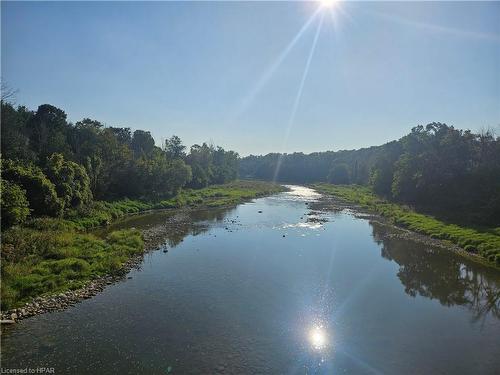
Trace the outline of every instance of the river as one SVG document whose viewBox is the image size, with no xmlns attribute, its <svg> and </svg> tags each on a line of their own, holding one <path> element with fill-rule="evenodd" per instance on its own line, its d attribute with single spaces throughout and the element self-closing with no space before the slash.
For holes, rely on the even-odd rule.
<svg viewBox="0 0 500 375">
<path fill-rule="evenodd" d="M 360 216 L 349 210 L 314 211 L 314 204 L 321 196 L 309 188 L 291 186 L 291 191 L 241 204 L 234 208 L 193 211 L 188 213 L 193 223 L 188 230 L 166 239 L 160 249 L 147 254 L 140 269 L 131 271 L 123 281 L 109 286 L 102 293 L 67 310 L 36 316 L 5 328 L 2 333 L 2 368 L 53 367 L 56 374 L 335 374 L 500 374 L 500 273 L 443 249 L 395 236 L 398 231 L 371 218 Z M 112 227 L 150 227 L 161 224 L 174 214 L 162 212 L 128 218 Z"/>
</svg>

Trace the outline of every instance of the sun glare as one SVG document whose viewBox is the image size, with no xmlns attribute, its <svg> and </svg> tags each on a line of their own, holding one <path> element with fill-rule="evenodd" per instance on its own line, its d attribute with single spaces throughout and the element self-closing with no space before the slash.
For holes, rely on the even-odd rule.
<svg viewBox="0 0 500 375">
<path fill-rule="evenodd" d="M 326 333 L 324 329 L 321 327 L 317 326 L 313 328 L 312 328 L 310 332 L 309 333 L 309 340 L 312 346 L 315 350 L 320 350 L 324 349 L 327 345 L 328 342 Z"/>
<path fill-rule="evenodd" d="M 327 8 L 332 9 L 335 5 L 337 1 L 338 0 L 319 0 L 320 6 L 323 8 Z"/>
</svg>

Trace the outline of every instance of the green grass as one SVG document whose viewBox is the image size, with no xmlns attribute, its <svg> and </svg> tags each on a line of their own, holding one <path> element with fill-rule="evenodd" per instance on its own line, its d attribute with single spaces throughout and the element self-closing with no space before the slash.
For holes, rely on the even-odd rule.
<svg viewBox="0 0 500 375">
<path fill-rule="evenodd" d="M 136 230 L 122 230 L 112 232 L 103 240 L 85 231 L 98 227 L 130 214 L 143 212 L 148 210 L 190 207 L 217 207 L 237 204 L 242 201 L 285 190 L 282 186 L 258 181 L 236 181 L 228 184 L 213 186 L 197 190 L 186 190 L 171 199 L 154 202 L 146 202 L 128 199 L 114 202 L 96 202 L 89 207 L 71 212 L 64 219 L 50 218 L 39 218 L 31 221 L 24 227 L 13 227 L 3 232 L 2 239 L 1 269 L 2 277 L 2 311 L 19 306 L 37 296 L 56 293 L 81 287 L 90 280 L 98 276 L 118 272 L 130 257 L 143 251 L 144 245 L 140 232 Z"/>
<path fill-rule="evenodd" d="M 371 211 L 375 212 L 386 218 L 396 225 L 403 227 L 422 234 L 428 235 L 433 238 L 449 241 L 459 246 L 469 253 L 478 255 L 491 265 L 500 267 L 500 228 L 478 229 L 469 228 L 450 223 L 446 223 L 431 216 L 418 213 L 408 207 L 389 202 L 375 195 L 369 188 L 360 186 L 350 185 L 346 186 L 342 185 L 317 184 L 313 187 L 323 193 L 330 194 L 348 202 L 356 204 Z"/>
<path fill-rule="evenodd" d="M 169 208 L 192 207 L 217 207 L 233 205 L 246 200 L 279 192 L 285 190 L 282 186 L 265 182 L 257 181 L 248 181 L 243 180 L 221 185 L 216 185 L 202 189 L 196 190 L 185 190 L 175 197 L 167 200 L 160 201 L 155 208 Z"/>
<path fill-rule="evenodd" d="M 89 280 L 98 276 L 117 272 L 131 256 L 142 252 L 144 247 L 142 237 L 138 230 L 125 230 L 112 232 L 106 239 L 99 239 L 90 234 L 67 231 L 42 231 L 30 228 L 18 228 L 7 230 L 2 239 L 2 310 L 6 310 L 20 305 L 34 297 L 48 293 L 59 293 L 67 290 L 80 288 Z"/>
</svg>

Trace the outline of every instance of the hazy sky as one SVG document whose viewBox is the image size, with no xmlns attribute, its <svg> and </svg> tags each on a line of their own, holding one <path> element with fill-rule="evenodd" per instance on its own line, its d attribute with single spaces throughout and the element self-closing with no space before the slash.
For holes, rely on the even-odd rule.
<svg viewBox="0 0 500 375">
<path fill-rule="evenodd" d="M 299 2 L 206 2 L 174 3 L 113 2 L 95 3 L 75 2 L 31 3 L 2 1 L 2 78 L 18 90 L 17 103 L 35 109 L 39 104 L 49 103 L 64 109 L 73 123 L 87 116 L 110 125 L 150 130 L 158 142 L 176 133 L 187 145 L 209 141 L 239 151 L 242 155 L 282 151 L 311 151 L 348 149 L 380 144 L 400 137 L 416 125 L 438 121 L 464 128 L 498 127 L 500 123 L 500 2 L 386 2 L 340 2 L 331 10 L 324 8 L 315 14 L 318 4 Z M 296 38 L 306 23 L 304 31 Z"/>
</svg>

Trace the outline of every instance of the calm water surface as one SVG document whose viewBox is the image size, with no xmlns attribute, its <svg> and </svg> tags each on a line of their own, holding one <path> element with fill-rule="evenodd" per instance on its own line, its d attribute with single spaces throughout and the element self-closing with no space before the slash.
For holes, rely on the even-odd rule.
<svg viewBox="0 0 500 375">
<path fill-rule="evenodd" d="M 34 317 L 4 330 L 2 337 L 2 368 L 53 366 L 57 373 L 122 374 L 337 374 L 496 374 L 500 373 L 500 273 L 470 262 L 449 252 L 411 241 L 393 237 L 394 229 L 354 216 L 349 212 L 312 212 L 305 203 L 315 201 L 319 196 L 310 189 L 292 186 L 292 191 L 244 204 L 230 210 L 199 211 L 191 213 L 195 226 L 164 241 L 169 253 L 158 250 L 147 255 L 141 270 L 131 271 L 130 278 L 109 287 L 101 294 L 68 310 Z M 146 227 L 164 222 L 172 212 L 129 218 L 118 226 Z"/>
</svg>

